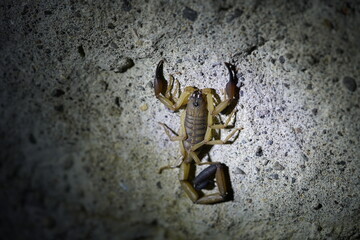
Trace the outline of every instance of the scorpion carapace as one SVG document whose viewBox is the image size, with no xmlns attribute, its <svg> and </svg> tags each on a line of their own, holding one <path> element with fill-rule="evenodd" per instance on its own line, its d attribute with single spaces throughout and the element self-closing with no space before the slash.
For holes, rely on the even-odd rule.
<svg viewBox="0 0 360 240">
<path fill-rule="evenodd" d="M 235 113 L 235 107 L 223 125 L 214 123 L 214 117 L 225 109 L 232 103 L 238 100 L 239 94 L 239 87 L 237 87 L 237 79 L 234 65 L 228 63 L 224 63 L 229 70 L 230 78 L 226 86 L 226 99 L 217 104 L 215 98 L 215 90 L 210 88 L 200 89 L 195 87 L 187 86 L 178 97 L 180 85 L 176 79 L 176 90 L 172 94 L 172 89 L 174 85 L 174 79 L 171 75 L 169 84 L 164 77 L 163 72 L 163 59 L 157 65 L 154 84 L 155 95 L 166 107 L 175 112 L 186 105 L 186 110 L 182 112 L 180 120 L 180 129 L 178 134 L 174 136 L 171 135 L 169 130 L 173 132 L 165 123 L 160 123 L 163 127 L 170 140 L 180 142 L 181 159 L 179 164 L 162 167 L 160 173 L 165 169 L 180 167 L 179 179 L 182 187 L 188 196 L 194 203 L 201 204 L 212 204 L 222 202 L 229 200 L 231 189 L 224 164 L 217 162 L 201 162 L 199 152 L 204 145 L 209 145 L 224 144 L 230 141 L 228 140 L 243 128 L 236 128 L 223 140 L 213 139 L 212 133 L 214 129 L 223 129 L 227 127 L 232 117 Z M 215 177 L 218 192 L 210 194 L 204 194 L 201 190 L 206 188 L 212 183 Z M 194 163 L 197 165 L 211 165 L 206 168 L 194 178 L 191 170 Z"/>
</svg>

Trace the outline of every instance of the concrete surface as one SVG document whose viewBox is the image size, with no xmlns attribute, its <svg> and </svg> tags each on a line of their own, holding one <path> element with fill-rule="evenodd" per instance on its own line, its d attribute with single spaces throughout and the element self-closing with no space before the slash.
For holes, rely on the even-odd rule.
<svg viewBox="0 0 360 240">
<path fill-rule="evenodd" d="M 0 134 L 1 238 L 14 239 L 360 239 L 360 198 L 360 96 L 359 92 L 360 78 L 360 4 L 355 1 L 154 1 L 43 1 L 15 1 L 5 0 L 0 3 L 1 21 L 0 96 L 1 130 Z M 177 144 L 169 141 L 157 121 L 163 121 L 176 130 L 179 126 L 179 113 L 171 113 L 153 95 L 152 84 L 156 63 L 165 58 L 165 77 L 173 73 L 183 86 L 213 87 L 220 92 L 229 78 L 223 62 L 228 61 L 236 65 L 242 86 L 235 126 L 245 128 L 232 145 L 214 146 L 208 154 L 213 161 L 221 161 L 228 166 L 234 195 L 233 201 L 211 206 L 194 205 L 185 195 L 177 179 L 177 169 L 157 174 L 159 167 L 176 162 L 179 153 Z M 221 135 L 226 137 L 227 129 Z"/>
</svg>

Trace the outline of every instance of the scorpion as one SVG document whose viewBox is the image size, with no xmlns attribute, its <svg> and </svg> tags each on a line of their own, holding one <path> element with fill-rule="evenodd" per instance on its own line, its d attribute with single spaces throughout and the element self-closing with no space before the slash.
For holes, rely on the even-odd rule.
<svg viewBox="0 0 360 240">
<path fill-rule="evenodd" d="M 240 87 L 237 87 L 237 82 L 235 66 L 225 61 L 225 65 L 229 71 L 230 77 L 225 89 L 226 93 L 225 100 L 216 104 L 215 90 L 211 88 L 198 89 L 197 87 L 187 86 L 180 94 L 180 83 L 176 79 L 176 88 L 173 95 L 174 77 L 170 74 L 170 82 L 166 80 L 163 73 L 163 68 L 164 60 L 160 60 L 156 68 L 154 84 L 155 96 L 169 109 L 175 112 L 186 106 L 186 110 L 181 113 L 179 133 L 171 135 L 170 132 L 175 133 L 175 131 L 170 128 L 164 123 L 158 122 L 164 128 L 165 132 L 171 141 L 180 141 L 181 160 L 179 164 L 160 167 L 159 174 L 165 169 L 180 168 L 179 175 L 179 180 L 182 187 L 188 197 L 196 204 L 213 204 L 228 201 L 230 197 L 231 188 L 228 182 L 225 164 L 218 162 L 201 162 L 199 155 L 200 149 L 205 145 L 227 144 L 233 135 L 243 129 L 241 128 L 236 128 L 223 140 L 214 139 L 212 134 L 214 129 L 222 129 L 227 128 L 231 118 L 235 115 L 236 109 L 231 112 L 224 124 L 218 124 L 214 123 L 215 116 L 221 113 L 232 103 L 238 101 Z M 201 172 L 192 180 L 191 173 L 194 163 L 197 165 L 210 165 Z M 215 193 L 205 194 L 200 190 L 207 189 L 215 177 L 218 191 Z"/>
</svg>

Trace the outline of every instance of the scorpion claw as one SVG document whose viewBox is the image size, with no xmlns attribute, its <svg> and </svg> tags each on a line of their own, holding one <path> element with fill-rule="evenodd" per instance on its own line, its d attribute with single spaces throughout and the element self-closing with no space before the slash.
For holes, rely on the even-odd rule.
<svg viewBox="0 0 360 240">
<path fill-rule="evenodd" d="M 161 60 L 158 64 L 156 70 L 154 82 L 154 88 L 156 97 L 157 97 L 162 93 L 164 96 L 167 86 L 167 82 L 163 74 L 163 66 L 164 60 Z"/>
<path fill-rule="evenodd" d="M 226 85 L 226 92 L 229 99 L 239 99 L 239 92 L 240 88 L 238 86 L 237 88 L 238 79 L 236 75 L 236 70 L 235 66 L 229 63 L 225 62 L 226 67 L 228 68 L 230 77 L 229 76 L 229 81 Z"/>
</svg>

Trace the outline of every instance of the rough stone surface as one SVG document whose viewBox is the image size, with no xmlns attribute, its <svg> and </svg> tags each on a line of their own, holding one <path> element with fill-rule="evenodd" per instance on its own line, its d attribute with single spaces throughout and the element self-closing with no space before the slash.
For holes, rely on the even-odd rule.
<svg viewBox="0 0 360 240">
<path fill-rule="evenodd" d="M 15 1 L 5 0 L 0 3 L 0 130 L 1 238 L 6 239 L 359 239 L 360 199 L 360 93 L 358 88 L 360 77 L 360 4 L 353 1 L 168 1 Z M 166 78 L 171 74 L 184 86 L 213 87 L 220 96 L 229 76 L 223 62 L 227 61 L 236 65 L 242 85 L 235 126 L 244 128 L 233 144 L 213 147 L 209 152 L 210 160 L 223 162 L 228 166 L 234 197 L 233 201 L 210 206 L 194 205 L 185 195 L 177 179 L 177 169 L 157 173 L 161 166 L 175 163 L 179 155 L 178 144 L 169 141 L 158 122 L 164 122 L 174 129 L 179 127 L 179 113 L 171 113 L 153 95 L 154 66 L 164 57 Z M 221 136 L 225 137 L 230 130 L 223 130 Z"/>
</svg>

